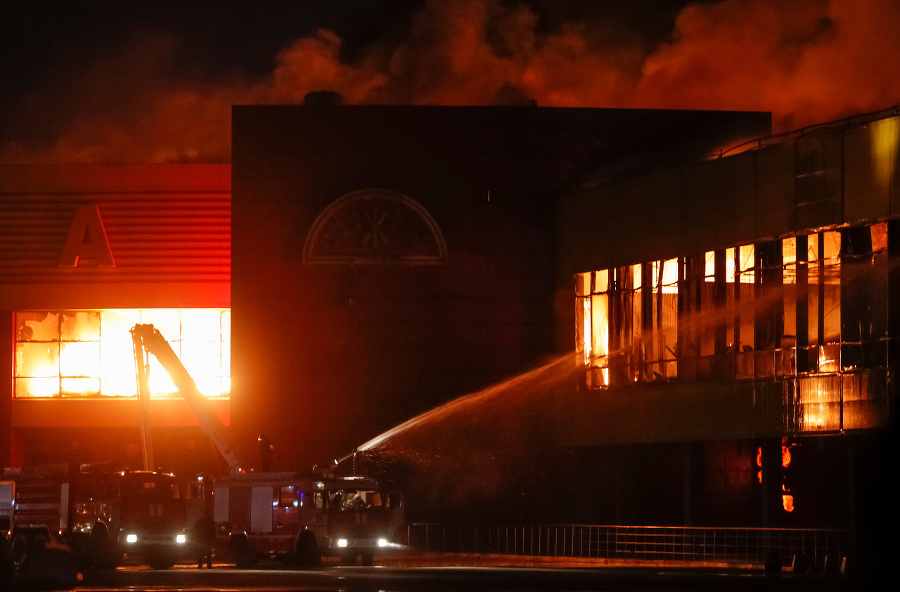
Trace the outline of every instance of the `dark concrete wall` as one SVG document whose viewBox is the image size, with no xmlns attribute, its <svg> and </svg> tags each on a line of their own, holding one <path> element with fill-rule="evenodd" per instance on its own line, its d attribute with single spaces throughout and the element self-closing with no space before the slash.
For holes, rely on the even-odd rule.
<svg viewBox="0 0 900 592">
<path fill-rule="evenodd" d="M 282 110 L 237 110 L 235 119 L 233 337 L 233 408 L 236 427 L 244 426 L 243 441 L 255 438 L 255 431 L 266 431 L 275 443 L 275 464 L 288 467 L 328 461 L 401 422 L 446 401 L 518 373 L 552 351 L 551 285 L 553 249 L 545 178 L 519 168 L 522 146 L 486 123 L 465 118 L 447 119 L 432 111 L 293 108 Z M 419 202 L 438 223 L 447 245 L 447 262 L 437 265 L 305 265 L 300 256 L 312 222 L 329 204 L 347 193 L 368 188 L 395 190 Z"/>
<path fill-rule="evenodd" d="M 425 410 L 539 365 L 550 356 L 572 351 L 572 344 L 558 342 L 557 311 L 572 306 L 555 293 L 555 198 L 566 188 L 599 171 L 613 171 L 699 157 L 752 132 L 767 133 L 769 114 L 577 109 L 439 107 L 315 106 L 236 106 L 233 113 L 233 366 L 232 419 L 243 443 L 254 441 L 258 432 L 266 432 L 275 444 L 275 465 L 286 467 L 329 461 Z M 307 265 L 302 258 L 304 243 L 317 216 L 337 199 L 352 192 L 374 188 L 398 192 L 415 200 L 433 216 L 447 244 L 447 259 L 444 265 Z"/>
</svg>

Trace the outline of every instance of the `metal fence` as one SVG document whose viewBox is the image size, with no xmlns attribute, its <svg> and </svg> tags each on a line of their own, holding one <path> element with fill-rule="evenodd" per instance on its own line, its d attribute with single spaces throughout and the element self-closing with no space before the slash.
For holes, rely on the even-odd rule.
<svg viewBox="0 0 900 592">
<path fill-rule="evenodd" d="M 569 525 L 524 525 L 512 526 L 462 525 L 414 523 L 409 525 L 407 531 L 407 544 L 414 549 L 427 552 L 464 553 L 634 560 L 675 561 L 765 565 L 767 558 L 775 557 L 786 567 L 799 557 L 809 569 L 832 567 L 850 555 L 859 555 L 861 540 L 851 531 L 845 530 L 627 526 Z"/>
</svg>

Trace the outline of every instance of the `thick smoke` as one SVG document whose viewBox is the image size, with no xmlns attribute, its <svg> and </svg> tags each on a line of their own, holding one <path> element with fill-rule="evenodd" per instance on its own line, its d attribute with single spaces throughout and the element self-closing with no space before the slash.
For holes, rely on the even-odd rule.
<svg viewBox="0 0 900 592">
<path fill-rule="evenodd" d="M 752 110 L 772 112 L 775 133 L 900 104 L 900 78 L 894 74 L 900 50 L 900 4 L 892 0 L 726 0 L 688 5 L 679 13 L 666 40 L 651 44 L 633 26 L 604 20 L 595 13 L 589 20 L 558 20 L 549 26 L 530 5 L 498 0 L 430 0 L 413 18 L 403 41 L 372 45 L 348 62 L 342 60 L 342 40 L 326 29 L 295 41 L 277 55 L 271 73 L 259 79 L 236 75 L 226 82 L 204 83 L 173 76 L 181 48 L 173 40 L 145 37 L 135 40 L 128 50 L 86 70 L 76 81 L 34 92 L 18 129 L 33 128 L 0 146 L 0 162 L 227 162 L 230 158 L 230 116 L 232 104 L 300 103 L 308 91 L 338 91 L 349 104 L 483 105 L 536 103 L 541 106 Z"/>
</svg>

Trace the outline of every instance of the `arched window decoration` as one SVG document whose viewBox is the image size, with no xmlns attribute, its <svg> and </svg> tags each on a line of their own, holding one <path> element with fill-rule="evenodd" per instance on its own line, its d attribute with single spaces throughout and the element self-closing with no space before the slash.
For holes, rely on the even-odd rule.
<svg viewBox="0 0 900 592">
<path fill-rule="evenodd" d="M 368 189 L 347 194 L 330 204 L 315 220 L 307 237 L 303 255 L 304 263 L 405 264 L 412 265 L 446 263 L 446 244 L 439 227 L 427 210 L 410 197 L 396 192 L 379 189 Z"/>
</svg>

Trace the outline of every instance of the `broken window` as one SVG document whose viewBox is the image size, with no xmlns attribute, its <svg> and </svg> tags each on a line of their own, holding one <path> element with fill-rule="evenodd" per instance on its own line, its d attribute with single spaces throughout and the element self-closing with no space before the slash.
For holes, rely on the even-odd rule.
<svg viewBox="0 0 900 592">
<path fill-rule="evenodd" d="M 797 300 L 798 296 L 797 279 L 798 272 L 797 257 L 797 247 L 798 243 L 796 237 L 788 237 L 781 240 L 781 260 L 782 268 L 781 289 L 782 299 L 781 334 L 777 342 L 775 359 L 776 375 L 788 377 L 796 374 L 797 320 Z"/>
<path fill-rule="evenodd" d="M 700 293 L 700 313 L 697 319 L 700 343 L 700 355 L 704 357 L 712 357 L 716 352 L 715 334 L 717 325 L 722 324 L 717 317 L 719 313 L 719 304 L 717 300 L 717 293 L 715 255 L 714 251 L 705 252 L 703 280 Z"/>
<path fill-rule="evenodd" d="M 136 397 L 135 359 L 130 329 L 137 323 L 154 324 L 168 341 L 202 392 L 209 397 L 229 396 L 230 388 L 230 311 L 218 309 L 142 309 L 110 310 L 21 311 L 15 314 L 15 369 L 14 398 L 75 397 Z M 177 391 L 168 374 L 155 358 L 151 356 L 150 389 L 154 398 L 174 396 Z"/>
<path fill-rule="evenodd" d="M 589 369 L 587 379 L 589 387 L 600 387 L 609 385 L 609 333 L 610 321 L 608 303 L 609 271 L 601 271 L 584 273 L 576 275 L 576 290 L 578 305 L 578 350 L 582 357 L 584 363 Z"/>
<path fill-rule="evenodd" d="M 806 431 L 845 429 L 847 425 L 862 426 L 873 420 L 886 390 L 887 375 L 889 284 L 891 272 L 888 259 L 888 223 L 819 231 L 668 259 L 652 261 L 577 275 L 579 347 L 594 387 L 677 379 L 694 380 L 713 376 L 780 383 L 786 396 L 773 398 L 770 404 L 790 406 L 785 415 L 788 429 Z"/>
<path fill-rule="evenodd" d="M 827 231 L 819 233 L 816 283 L 816 287 L 819 304 L 816 322 L 818 338 L 818 347 L 817 368 L 818 372 L 836 372 L 840 366 L 841 312 L 840 300 L 841 294 L 840 261 L 841 236 L 839 231 Z"/>
<path fill-rule="evenodd" d="M 678 259 L 671 259 L 662 261 L 655 261 L 644 265 L 648 282 L 648 287 L 645 294 L 646 309 L 645 330 L 645 352 L 646 358 L 644 379 L 648 381 L 668 380 L 677 376 L 676 349 L 678 281 Z"/>
<path fill-rule="evenodd" d="M 580 274 L 576 275 L 578 350 L 588 368 L 588 384 L 599 387 L 617 383 L 668 379 L 676 376 L 676 348 L 678 277 L 678 261 L 674 259 Z"/>
</svg>

